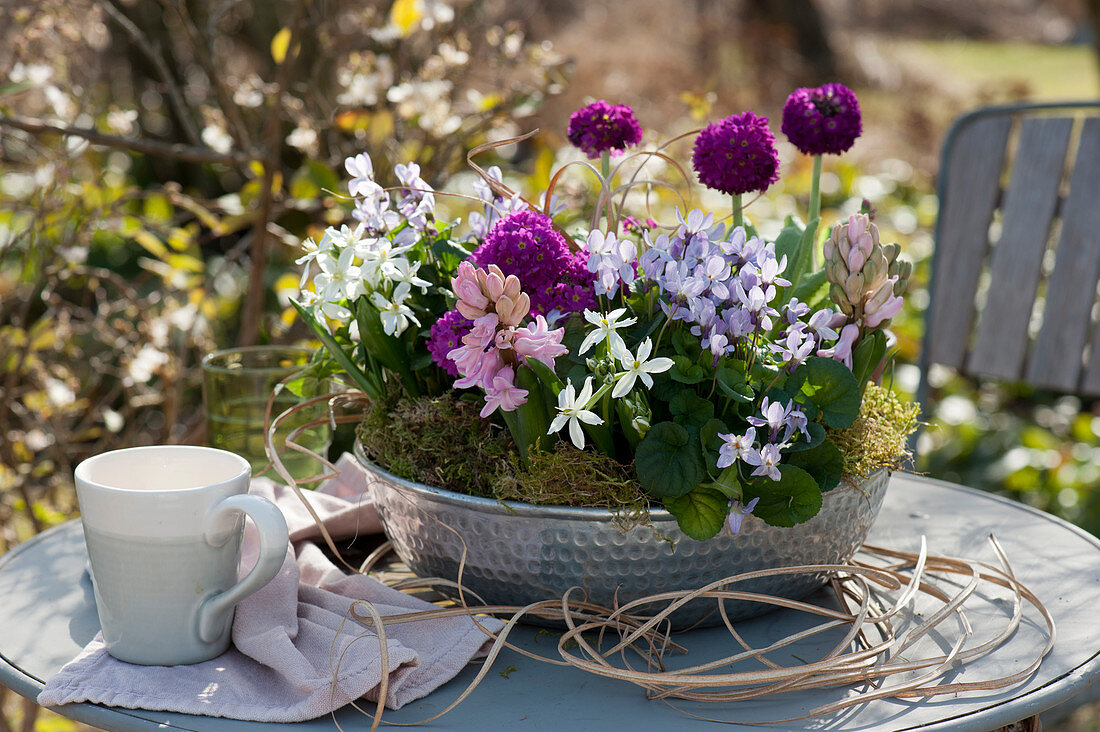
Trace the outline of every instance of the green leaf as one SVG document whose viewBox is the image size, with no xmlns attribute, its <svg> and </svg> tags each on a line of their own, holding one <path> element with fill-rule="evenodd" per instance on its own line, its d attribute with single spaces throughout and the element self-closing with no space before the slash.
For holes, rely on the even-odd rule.
<svg viewBox="0 0 1100 732">
<path fill-rule="evenodd" d="M 736 402 L 748 402 L 753 401 L 755 395 L 752 389 L 748 384 L 743 373 L 725 365 L 721 365 L 717 371 L 717 385 L 722 392 Z"/>
<path fill-rule="evenodd" d="M 819 409 L 826 425 L 838 429 L 850 426 L 858 415 L 862 400 L 862 394 L 858 382 L 852 372 L 843 363 L 820 357 L 811 357 L 794 371 L 787 379 L 786 388 L 801 403 L 814 405 Z"/>
<path fill-rule="evenodd" d="M 775 254 L 777 259 L 781 259 L 786 254 L 789 262 L 792 262 L 797 255 L 799 243 L 802 237 L 804 229 L 789 215 L 785 221 L 785 225 L 778 235 L 775 240 Z"/>
<path fill-rule="evenodd" d="M 700 397 L 691 390 L 683 389 L 669 402 L 669 407 L 676 423 L 686 427 L 702 428 L 708 421 L 714 417 L 714 405 L 709 401 Z"/>
<path fill-rule="evenodd" d="M 672 368 L 668 372 L 671 379 L 677 382 L 685 384 L 695 384 L 701 382 L 706 378 L 706 374 L 703 368 L 693 360 L 686 356 L 677 354 L 672 357 L 674 364 Z"/>
<path fill-rule="evenodd" d="M 449 276 L 456 271 L 460 263 L 469 256 L 469 252 L 459 244 L 448 238 L 438 238 L 431 245 L 430 250 L 433 256 L 439 263 L 443 273 Z"/>
<path fill-rule="evenodd" d="M 515 382 L 517 386 L 530 392 L 527 401 L 511 412 L 500 410 L 520 454 L 521 461 L 526 466 L 531 448 L 548 433 L 549 419 L 546 403 L 542 394 L 543 386 L 538 376 L 528 366 L 518 365 L 515 372 Z"/>
<path fill-rule="evenodd" d="M 752 513 L 772 526 L 789 527 L 807 521 L 819 512 L 822 504 L 822 496 L 819 486 L 812 476 L 800 467 L 786 464 L 780 466 L 781 480 L 775 482 L 766 477 L 756 478 L 745 487 L 745 502 L 757 497 L 760 499 Z"/>
<path fill-rule="evenodd" d="M 359 328 L 361 342 L 370 355 L 401 378 L 403 386 L 410 396 L 420 397 L 419 388 L 411 370 L 407 352 L 398 338 L 386 334 L 377 308 L 363 295 L 355 302 L 354 309 Z"/>
<path fill-rule="evenodd" d="M 383 399 L 385 395 L 385 388 L 380 384 L 376 384 L 363 372 L 324 328 L 316 320 L 312 314 L 295 301 L 291 300 L 292 304 L 331 356 L 337 361 L 347 374 L 364 393 L 377 400 Z"/>
<path fill-rule="evenodd" d="M 555 398 L 565 386 L 565 385 L 557 375 L 550 367 L 534 358 L 528 358 L 525 365 L 538 376 L 540 382 L 550 390 Z"/>
<path fill-rule="evenodd" d="M 887 347 L 887 337 L 883 331 L 877 330 L 862 339 L 853 351 L 853 363 L 852 372 L 857 378 L 861 394 L 877 367 L 882 363 L 886 355 Z"/>
<path fill-rule="evenodd" d="M 709 485 L 720 491 L 730 499 L 734 499 L 741 500 L 743 493 L 738 467 L 735 463 L 722 470 L 717 479 Z"/>
<path fill-rule="evenodd" d="M 827 291 L 827 277 L 824 269 L 811 273 L 804 277 L 795 289 L 792 296 L 806 303 L 812 303 L 819 298 L 820 294 Z"/>
<path fill-rule="evenodd" d="M 639 444 L 635 454 L 635 464 L 640 483 L 646 491 L 658 497 L 664 498 L 686 494 L 699 484 L 705 474 L 702 456 L 698 446 L 691 438 L 689 431 L 681 425 L 670 422 L 662 422 L 652 426 L 646 436 Z"/>
<path fill-rule="evenodd" d="M 844 469 L 844 459 L 842 454 L 832 441 L 825 439 L 815 447 L 800 451 L 789 453 L 787 459 L 790 464 L 801 468 L 811 475 L 817 483 L 822 492 L 830 491 L 839 485 Z"/>
<path fill-rule="evenodd" d="M 720 491 L 710 486 L 698 486 L 684 495 L 665 499 L 664 506 L 676 518 L 680 528 L 690 538 L 702 541 L 713 537 L 721 530 L 729 510 L 729 499 Z"/>
</svg>

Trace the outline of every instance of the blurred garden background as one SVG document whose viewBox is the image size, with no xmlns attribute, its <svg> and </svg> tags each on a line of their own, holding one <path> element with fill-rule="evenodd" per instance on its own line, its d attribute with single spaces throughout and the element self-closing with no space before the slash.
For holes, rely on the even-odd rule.
<svg viewBox="0 0 1100 732">
<path fill-rule="evenodd" d="M 507 182 L 535 201 L 554 170 L 578 155 L 564 144 L 569 113 L 594 98 L 632 105 L 651 146 L 745 108 L 770 116 L 775 132 L 785 96 L 796 87 L 840 80 L 858 92 L 865 132 L 848 155 L 827 159 L 822 191 L 829 224 L 870 202 L 885 240 L 898 241 L 917 269 L 905 312 L 895 320 L 901 358 L 887 381 L 910 398 L 915 394 L 937 203 L 934 187 L 940 147 L 951 120 L 972 107 L 1003 102 L 1100 98 L 1099 0 L 742 0 L 270 0 L 0 0 L 0 553 L 76 514 L 71 469 L 87 455 L 129 445 L 203 440 L 199 360 L 205 352 L 236 344 L 300 342 L 307 334 L 294 315 L 301 241 L 348 217 L 343 159 L 367 151 L 379 172 L 413 159 L 435 188 L 471 192 L 466 152 L 480 144 L 539 129 L 537 136 L 478 156 L 480 165 L 500 165 Z M 1011 496 L 1100 534 L 1100 402 L 1004 385 L 971 383 L 948 372 L 934 371 L 935 405 L 918 446 L 916 471 Z M 745 212 L 765 234 L 807 207 L 810 161 L 780 139 L 784 176 Z M 0 729 L 75 730 L 76 725 L 8 698 L 3 700 Z M 1100 729 L 1100 715 L 1084 710 L 1062 729 Z M 563 180 L 559 195 L 582 196 L 584 178 Z M 655 201 L 652 217 L 673 221 L 668 198 Z"/>
</svg>

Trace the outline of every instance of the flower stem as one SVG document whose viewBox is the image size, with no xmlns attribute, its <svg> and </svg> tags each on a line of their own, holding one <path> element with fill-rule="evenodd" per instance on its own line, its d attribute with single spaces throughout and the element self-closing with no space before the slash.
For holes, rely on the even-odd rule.
<svg viewBox="0 0 1100 732">
<path fill-rule="evenodd" d="M 808 221 L 811 221 L 820 215 L 820 181 L 822 170 L 822 155 L 818 154 L 813 156 L 813 167 L 810 198 L 809 206 Z"/>
<path fill-rule="evenodd" d="M 601 172 L 605 182 L 610 178 L 610 151 L 606 150 L 601 152 Z"/>
<path fill-rule="evenodd" d="M 733 227 L 743 226 L 742 201 L 741 194 L 732 194 Z"/>
<path fill-rule="evenodd" d="M 813 167 L 809 208 L 807 225 L 820 216 L 821 199 L 820 192 L 820 181 L 822 170 L 822 155 L 818 154 L 813 156 Z M 816 245 L 811 240 L 811 257 L 812 271 L 816 271 L 818 267 Z"/>
</svg>

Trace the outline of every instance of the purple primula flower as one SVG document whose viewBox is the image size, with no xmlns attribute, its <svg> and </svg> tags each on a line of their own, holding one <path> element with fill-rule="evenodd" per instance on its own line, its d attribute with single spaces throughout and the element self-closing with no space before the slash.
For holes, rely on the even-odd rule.
<svg viewBox="0 0 1100 732">
<path fill-rule="evenodd" d="M 594 297 L 591 293 L 594 277 L 587 269 L 587 252 L 572 252 L 565 238 L 554 227 L 550 217 L 534 211 L 516 211 L 505 216 L 493 225 L 478 248 L 470 255 L 470 261 L 477 266 L 497 265 L 505 275 L 516 275 L 520 280 L 524 291 L 531 298 L 531 315 L 545 315 L 556 309 L 562 313 L 578 312 L 591 305 Z M 577 286 L 589 292 L 587 296 L 576 291 Z"/>
<path fill-rule="evenodd" d="M 625 105 L 612 105 L 604 101 L 600 100 L 578 110 L 571 115 L 567 133 L 570 143 L 586 153 L 589 158 L 598 158 L 603 152 L 607 151 L 614 155 L 620 154 L 630 147 L 639 143 L 642 138 L 642 129 L 636 119 L 632 109 Z"/>
<path fill-rule="evenodd" d="M 433 362 L 455 378 L 460 375 L 458 367 L 452 359 L 447 356 L 448 352 L 459 348 L 462 344 L 462 338 L 472 330 L 474 323 L 463 316 L 458 310 L 454 309 L 446 313 L 431 326 L 430 333 L 427 343 Z"/>
<path fill-rule="evenodd" d="M 739 510 L 735 509 L 732 500 L 730 504 L 730 512 L 727 519 L 727 525 L 732 534 L 737 534 L 741 528 L 744 516 L 752 513 L 752 512 L 759 501 L 759 497 L 755 497 L 746 504 Z"/>
<path fill-rule="evenodd" d="M 798 88 L 789 96 L 783 108 L 781 130 L 800 151 L 807 155 L 838 154 L 847 151 L 862 132 L 861 114 L 857 97 L 850 89 L 840 83 L 829 83 L 817 88 Z"/>
<path fill-rule="evenodd" d="M 725 442 L 719 449 L 719 456 L 716 465 L 720 470 L 731 465 L 738 459 L 745 460 L 745 456 L 754 450 L 755 438 L 755 428 L 749 427 L 743 436 L 733 433 L 725 434 L 721 433 L 717 436 Z"/>
<path fill-rule="evenodd" d="M 768 120 L 751 112 L 744 112 L 713 123 L 699 133 L 694 146 L 692 158 L 693 166 L 701 182 L 708 187 L 732 195 L 764 190 L 777 180 L 779 161 L 773 134 L 768 127 Z"/>
<path fill-rule="evenodd" d="M 770 443 L 764 445 L 759 451 L 752 450 L 742 458 L 747 464 L 757 466 L 750 475 L 755 476 L 766 476 L 775 481 L 779 481 L 782 477 L 779 467 L 779 463 L 781 458 L 779 445 Z"/>
</svg>

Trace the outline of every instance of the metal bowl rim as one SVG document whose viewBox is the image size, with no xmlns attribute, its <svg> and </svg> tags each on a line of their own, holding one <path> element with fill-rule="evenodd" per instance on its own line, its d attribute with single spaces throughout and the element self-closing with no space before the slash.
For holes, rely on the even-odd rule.
<svg viewBox="0 0 1100 732">
<path fill-rule="evenodd" d="M 422 497 L 438 501 L 445 504 L 481 513 L 498 515 L 505 514 L 517 517 L 606 522 L 613 520 L 617 514 L 607 509 L 584 507 L 554 506 L 539 506 L 520 502 L 497 500 L 472 496 L 407 480 L 388 471 L 375 463 L 367 457 L 360 441 L 355 439 L 353 450 L 356 459 L 391 484 Z M 677 522 L 675 518 L 664 508 L 650 508 L 649 515 L 651 523 Z M 889 472 L 888 468 L 882 468 L 863 479 L 859 483 L 869 483 L 876 480 L 883 471 Z M 850 480 L 846 479 L 834 491 L 850 484 Z"/>
</svg>

